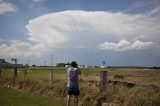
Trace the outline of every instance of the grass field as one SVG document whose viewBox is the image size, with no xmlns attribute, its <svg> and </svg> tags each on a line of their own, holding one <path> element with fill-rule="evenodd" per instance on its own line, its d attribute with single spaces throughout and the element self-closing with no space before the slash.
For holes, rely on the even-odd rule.
<svg viewBox="0 0 160 106">
<path fill-rule="evenodd" d="M 27 77 L 38 78 L 49 78 L 50 73 L 51 69 L 50 67 L 30 67 L 27 71 Z M 82 75 L 83 74 L 87 74 L 92 75 L 90 74 L 95 74 L 99 73 L 99 69 L 85 69 L 85 68 L 81 70 Z M 53 68 L 53 71 L 55 75 L 66 75 L 66 68 Z M 9 69 L 2 69 L 2 72 L 3 76 L 10 77 L 12 77 L 13 73 L 13 69 L 7 68 Z M 22 77 L 20 78 L 24 77 L 24 69 L 18 69 L 18 77 Z"/>
<path fill-rule="evenodd" d="M 133 88 L 128 88 L 122 85 L 118 85 L 108 84 L 107 89 L 103 94 L 99 92 L 100 70 L 102 69 L 93 69 L 89 68 L 87 69 L 81 69 L 82 74 L 80 77 L 80 90 L 79 105 L 82 106 L 93 106 L 98 105 L 99 102 L 107 106 L 160 106 L 160 100 L 159 102 L 160 94 L 160 70 L 158 69 L 146 69 L 140 68 L 142 69 L 128 68 L 115 68 L 107 69 L 108 73 L 108 80 L 115 81 L 127 82 L 136 84 Z M 24 77 L 24 70 L 19 68 L 18 73 L 18 77 L 15 82 L 12 82 L 12 71 L 9 69 L 3 69 L 2 72 L 2 78 L 0 78 L 0 86 L 6 86 L 10 85 L 10 87 L 25 92 L 29 93 L 33 95 L 41 96 L 45 96 L 49 97 L 54 98 L 59 101 L 65 101 L 66 99 L 66 85 L 67 81 L 66 69 L 64 68 L 54 68 L 54 86 L 52 87 L 48 86 L 49 80 L 50 68 L 48 67 L 30 67 L 27 72 L 27 75 L 28 76 Z M 113 76 L 118 75 L 123 76 L 123 78 L 116 78 Z"/>
<path fill-rule="evenodd" d="M 0 87 L 0 106 L 64 106 L 64 103 L 59 102 L 47 97 L 36 96 L 30 95 L 30 94 L 17 91 L 11 88 Z"/>
</svg>

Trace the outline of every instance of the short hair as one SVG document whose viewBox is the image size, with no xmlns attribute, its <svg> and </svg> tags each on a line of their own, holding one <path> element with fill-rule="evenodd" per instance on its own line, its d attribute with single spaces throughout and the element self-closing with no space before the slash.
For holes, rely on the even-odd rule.
<svg viewBox="0 0 160 106">
<path fill-rule="evenodd" d="M 76 67 L 77 65 L 76 61 L 72 61 L 71 64 L 72 67 Z"/>
</svg>

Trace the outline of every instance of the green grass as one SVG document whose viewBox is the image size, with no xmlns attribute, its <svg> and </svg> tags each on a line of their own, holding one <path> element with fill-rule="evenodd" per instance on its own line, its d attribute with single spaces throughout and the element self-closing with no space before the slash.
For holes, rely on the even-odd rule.
<svg viewBox="0 0 160 106">
<path fill-rule="evenodd" d="M 159 102 L 160 94 L 160 70 L 158 69 L 149 69 L 117 68 L 113 68 L 107 69 L 108 73 L 108 80 L 113 80 L 127 82 L 131 82 L 136 84 L 136 86 L 130 89 L 125 87 L 121 85 L 117 85 L 117 86 L 111 84 L 110 86 L 108 83 L 107 90 L 107 98 L 103 95 L 99 93 L 99 85 L 100 75 L 99 70 L 103 70 L 101 69 L 94 69 L 90 68 L 84 69 L 82 67 L 81 72 L 82 74 L 80 78 L 80 89 L 79 104 L 85 106 L 95 106 L 96 102 L 99 98 L 104 98 L 103 103 L 107 103 L 111 106 L 160 106 L 160 100 Z M 12 73 L 11 69 L 3 69 L 2 72 L 2 76 L 0 79 L 0 85 L 7 87 L 8 84 L 10 84 L 10 87 L 18 89 L 24 92 L 27 92 L 31 94 L 38 95 L 44 95 L 48 97 L 58 98 L 56 99 L 59 100 L 66 100 L 66 89 L 67 77 L 66 68 L 54 68 L 54 86 L 50 88 L 48 84 L 49 80 L 49 76 L 51 69 L 48 67 L 30 67 L 28 70 L 26 78 L 22 78 L 24 77 L 24 73 L 23 69 L 18 69 L 18 77 L 15 82 L 12 82 L 10 77 L 5 77 L 7 76 L 11 76 L 11 78 L 13 73 Z M 6 91 L 0 89 L 0 106 L 4 104 L 5 103 L 8 105 L 7 103 L 15 103 L 14 99 L 15 98 L 11 96 L 5 97 L 4 94 L 5 96 Z M 122 79 L 116 79 L 115 80 L 114 75 L 122 75 L 125 77 Z M 23 96 L 24 95 L 18 97 L 24 99 L 22 100 L 15 100 L 19 102 L 26 100 Z M 32 96 L 33 100 L 38 98 L 40 96 Z M 16 106 L 22 106 L 17 103 Z M 54 104 L 53 104 L 52 106 L 59 106 Z M 54 102 L 54 99 L 50 101 Z M 31 106 L 30 105 L 29 102 L 27 105 Z M 14 96 L 16 95 L 17 93 L 14 94 Z M 8 92 L 8 90 L 7 93 L 9 96 Z M 2 97 L 4 96 L 4 99 Z M 29 94 L 24 94 L 27 95 Z M 8 98 L 10 99 L 5 99 Z M 35 104 L 31 105 L 32 106 Z M 37 104 L 40 105 L 42 104 Z"/>
<path fill-rule="evenodd" d="M 38 96 L 33 96 L 29 94 L 21 92 L 15 90 L 10 88 L 0 87 L 0 106 L 64 106 L 64 104 L 55 100 L 54 100 L 50 98 Z"/>
<path fill-rule="evenodd" d="M 51 68 L 49 67 L 29 67 L 29 69 L 27 71 L 27 77 L 34 78 L 49 78 L 51 70 Z M 84 68 L 80 69 L 82 74 L 90 75 L 93 74 L 98 74 L 98 69 L 93 69 L 89 68 L 87 69 Z M 67 73 L 66 71 L 68 70 L 65 68 L 53 68 L 53 72 L 55 76 L 58 75 L 66 75 Z M 13 69 L 8 68 L 6 69 L 2 69 L 2 76 L 9 77 L 13 77 Z M 19 68 L 18 71 L 17 75 L 19 76 L 17 77 L 23 78 L 24 76 L 24 71 L 25 73 L 24 69 Z"/>
<path fill-rule="evenodd" d="M 93 74 L 98 74 L 100 69 L 98 69 L 86 68 L 87 69 L 83 68 L 85 69 L 81 69 L 81 73 L 84 74 L 90 75 Z"/>
</svg>

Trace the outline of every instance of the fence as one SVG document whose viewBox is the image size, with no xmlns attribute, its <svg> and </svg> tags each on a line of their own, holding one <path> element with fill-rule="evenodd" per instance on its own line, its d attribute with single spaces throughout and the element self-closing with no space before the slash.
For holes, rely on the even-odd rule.
<svg viewBox="0 0 160 106">
<path fill-rule="evenodd" d="M 9 76 L 14 80 L 16 80 L 17 76 L 19 79 L 19 77 L 24 78 L 33 78 L 31 79 L 37 78 L 35 79 L 39 78 L 43 78 L 48 79 L 48 81 L 51 87 L 54 83 L 53 75 L 55 77 L 59 76 L 57 77 L 60 77 L 58 78 L 63 77 L 63 80 L 65 75 L 66 77 L 66 68 L 56 68 L 55 70 L 55 67 L 38 67 L 26 68 L 28 67 L 23 68 L 19 68 L 13 67 L 15 68 L 2 68 L 0 71 L 0 75 L 1 77 L 4 76 L 5 71 L 8 71 Z M 101 70 L 100 68 L 100 71 L 96 71 L 97 74 L 99 74 L 99 78 L 97 79 L 100 79 L 99 84 L 100 85 L 99 88 L 101 92 L 105 91 L 107 87 L 107 70 Z M 84 72 L 83 76 L 84 75 L 89 73 L 90 74 L 94 73 L 94 69 L 84 69 L 87 70 L 82 72 Z"/>
<path fill-rule="evenodd" d="M 13 76 L 12 77 L 14 82 L 17 77 L 17 72 L 18 68 L 22 68 L 25 69 L 25 77 L 26 75 L 26 71 L 28 68 L 27 64 L 26 66 L 25 66 L 21 64 L 12 64 L 4 63 L 2 64 L 1 62 L 0 67 L 0 77 L 2 77 L 2 69 L 6 70 L 9 69 L 13 69 Z"/>
</svg>

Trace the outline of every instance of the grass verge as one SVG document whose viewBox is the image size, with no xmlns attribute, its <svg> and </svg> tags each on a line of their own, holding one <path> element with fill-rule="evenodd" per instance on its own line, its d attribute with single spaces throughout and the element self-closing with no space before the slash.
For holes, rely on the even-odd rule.
<svg viewBox="0 0 160 106">
<path fill-rule="evenodd" d="M 18 91 L 15 90 L 11 88 L 1 87 L 0 88 L 0 106 L 64 106 L 64 104 L 62 103 L 47 97 L 37 96 L 30 95 L 30 94 Z"/>
</svg>

